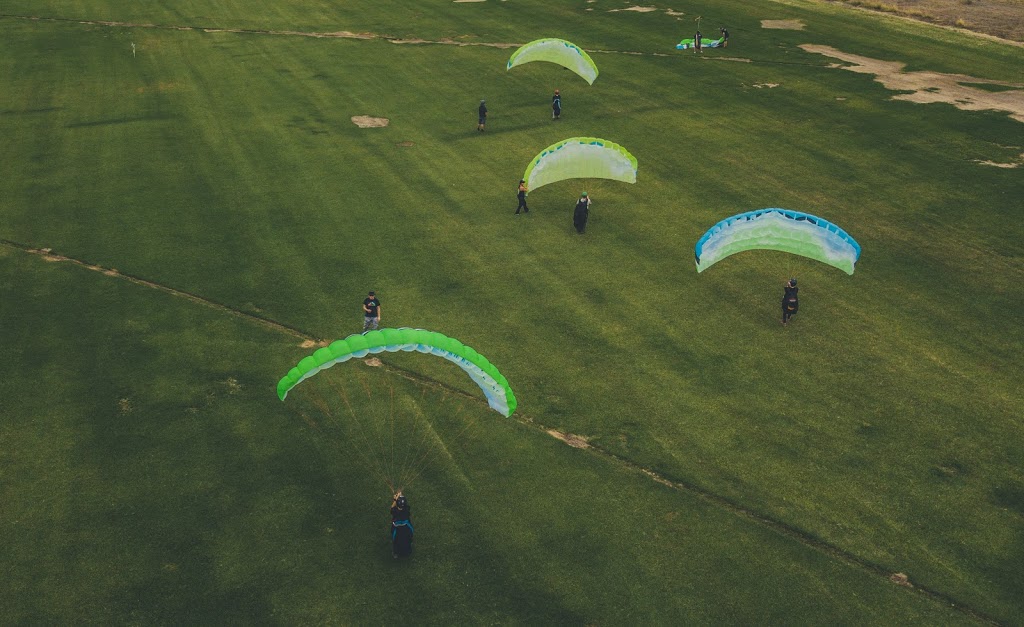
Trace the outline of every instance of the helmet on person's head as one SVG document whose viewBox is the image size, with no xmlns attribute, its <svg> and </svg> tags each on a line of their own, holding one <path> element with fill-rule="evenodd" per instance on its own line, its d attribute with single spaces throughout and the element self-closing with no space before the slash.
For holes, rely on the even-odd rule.
<svg viewBox="0 0 1024 627">
<path fill-rule="evenodd" d="M 405 496 L 399 496 L 396 500 L 396 504 L 400 509 L 404 509 L 407 505 L 407 500 Z"/>
<path fill-rule="evenodd" d="M 797 285 L 797 281 L 795 278 L 791 278 L 789 281 L 790 284 L 795 287 Z"/>
<path fill-rule="evenodd" d="M 588 193 L 584 191 L 583 193 L 582 191 L 581 197 L 587 197 Z"/>
</svg>

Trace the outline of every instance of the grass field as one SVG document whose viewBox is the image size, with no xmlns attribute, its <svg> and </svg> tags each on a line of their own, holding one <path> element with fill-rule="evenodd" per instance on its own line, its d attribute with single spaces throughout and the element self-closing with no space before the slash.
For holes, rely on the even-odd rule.
<svg viewBox="0 0 1024 627">
<path fill-rule="evenodd" d="M 798 1 L 678 3 L 640 14 L 618 0 L 214 2 L 126 3 L 103 0 L 7 0 L 0 11 L 0 490 L 0 621 L 7 623 L 712 623 L 939 623 L 1024 621 L 1024 397 L 1020 387 L 1024 344 L 1024 125 L 1005 113 L 901 101 L 869 76 L 832 67 L 833 59 L 797 47 L 810 43 L 924 70 L 1005 82 L 1012 98 L 1024 81 L 1024 48 L 839 6 Z M 394 563 L 385 540 L 389 494 L 351 437 L 341 405 L 328 417 L 303 406 L 304 382 L 281 404 L 274 385 L 318 341 L 360 331 L 360 302 L 369 288 L 382 297 L 384 325 L 432 328 L 474 346 L 506 375 L 520 402 L 512 419 L 489 411 L 472 382 L 448 362 L 414 354 L 386 355 L 379 370 L 348 362 L 318 376 L 346 385 L 362 380 L 375 394 L 352 393 L 353 411 L 373 413 L 388 394 L 425 420 L 436 450 L 408 490 L 418 531 L 415 558 Z M 773 205 L 821 215 L 848 230 L 864 248 L 853 277 L 808 259 L 768 251 L 738 254 L 697 275 L 692 245 L 719 218 Z M 638 183 L 588 182 L 594 213 L 584 238 L 570 228 L 578 181 L 552 184 L 529 195 L 530 215 L 514 216 L 516 184 L 531 157 L 554 141 L 578 135 L 603 137 L 626 146 L 639 160 Z M 521 43 L 544 36 L 564 37 L 593 52 L 602 73 L 593 86 L 551 64 L 504 69 L 510 48 L 428 42 Z M 706 33 L 729 24 L 731 46 L 699 56 L 673 50 L 698 15 Z M 788 329 L 776 320 L 783 281 L 799 277 L 803 307 Z M 390 118 L 386 128 L 359 129 L 349 119 L 357 114 Z M 554 87 L 563 90 L 563 120 L 552 123 L 548 103 Z M 476 105 L 485 97 L 491 112 L 486 134 L 475 131 Z M 804 31 L 761 29 L 764 19 L 803 21 Z M 585 437 L 588 448 L 568 447 L 547 430 Z M 305 36 L 340 31 L 375 35 L 367 39 Z"/>
</svg>

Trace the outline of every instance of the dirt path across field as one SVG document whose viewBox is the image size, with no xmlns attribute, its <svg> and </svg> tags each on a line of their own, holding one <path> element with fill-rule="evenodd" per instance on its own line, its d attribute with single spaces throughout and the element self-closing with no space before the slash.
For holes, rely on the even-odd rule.
<svg viewBox="0 0 1024 627">
<path fill-rule="evenodd" d="M 874 75 L 876 80 L 889 90 L 913 92 L 896 94 L 893 99 L 921 103 L 947 103 L 964 110 L 994 110 L 1008 112 L 1013 119 L 1024 123 L 1024 84 L 975 78 L 970 76 L 926 71 L 904 72 L 905 63 L 878 60 L 843 52 L 829 46 L 804 44 L 799 47 L 808 52 L 820 54 L 843 61 L 852 65 L 835 64 L 835 67 L 854 72 Z M 1000 91 L 991 91 L 970 85 L 990 85 L 1008 88 Z"/>
</svg>

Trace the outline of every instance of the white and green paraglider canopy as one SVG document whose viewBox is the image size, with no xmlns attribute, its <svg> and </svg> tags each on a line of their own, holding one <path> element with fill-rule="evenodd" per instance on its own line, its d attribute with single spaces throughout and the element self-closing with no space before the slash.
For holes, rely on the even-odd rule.
<svg viewBox="0 0 1024 627">
<path fill-rule="evenodd" d="M 416 351 L 442 357 L 460 366 L 483 391 L 491 408 L 507 417 L 515 411 L 517 402 L 513 392 L 504 376 L 484 357 L 471 348 L 454 339 L 438 333 L 421 329 L 399 328 L 387 328 L 354 335 L 334 342 L 300 361 L 277 385 L 278 396 L 283 401 L 292 388 L 321 371 L 353 358 L 361 358 L 372 353 L 407 351 Z"/>
<path fill-rule="evenodd" d="M 507 70 L 511 70 L 515 66 L 535 61 L 544 61 L 554 63 L 573 71 L 592 85 L 598 75 L 598 68 L 589 55 L 583 50 L 574 44 L 563 39 L 551 38 L 545 38 L 528 43 L 516 50 L 507 63 Z"/>
<path fill-rule="evenodd" d="M 574 137 L 553 144 L 532 159 L 523 177 L 531 191 L 550 183 L 573 178 L 600 178 L 635 183 L 638 167 L 637 159 L 620 145 L 603 139 L 586 137 Z"/>
<path fill-rule="evenodd" d="M 695 256 L 698 273 L 729 256 L 743 251 L 760 249 L 783 251 L 817 260 L 842 270 L 852 275 L 861 252 L 861 246 L 845 231 L 827 220 L 805 213 L 777 208 L 767 208 L 734 215 L 721 221 L 708 230 L 698 241 L 695 247 Z"/>
</svg>

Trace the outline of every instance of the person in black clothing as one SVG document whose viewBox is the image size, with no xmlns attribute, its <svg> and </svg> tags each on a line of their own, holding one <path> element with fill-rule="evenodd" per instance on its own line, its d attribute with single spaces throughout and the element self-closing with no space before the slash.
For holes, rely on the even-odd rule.
<svg viewBox="0 0 1024 627">
<path fill-rule="evenodd" d="M 784 286 L 784 294 L 781 305 L 782 309 L 782 324 L 786 325 L 792 316 L 798 312 L 798 289 L 796 279 L 791 278 Z"/>
<path fill-rule="evenodd" d="M 694 53 L 701 52 L 702 54 L 702 35 L 698 27 L 694 39 Z"/>
<path fill-rule="evenodd" d="M 363 332 L 377 329 L 379 324 L 381 313 L 381 303 L 376 297 L 374 291 L 370 291 L 363 304 L 364 318 Z"/>
<path fill-rule="evenodd" d="M 722 47 L 727 47 L 729 38 L 729 34 L 728 30 L 724 27 L 720 27 L 720 32 L 722 40 Z"/>
<path fill-rule="evenodd" d="M 392 517 L 391 530 L 393 558 L 406 557 L 411 554 L 414 531 L 411 521 L 411 508 L 405 496 L 399 491 L 394 496 L 390 511 Z"/>
<path fill-rule="evenodd" d="M 518 215 L 522 209 L 525 213 L 529 212 L 526 201 L 527 191 L 527 186 L 525 180 L 521 180 L 518 187 L 518 206 L 515 213 Z"/>
<path fill-rule="evenodd" d="M 552 101 L 552 119 L 560 119 L 561 109 L 561 104 L 560 93 L 558 89 L 556 89 L 553 96 Z"/>
<path fill-rule="evenodd" d="M 478 130 L 482 132 L 485 130 L 486 117 L 488 112 L 487 108 L 485 104 L 485 100 L 481 100 L 480 103 L 478 113 Z"/>
<path fill-rule="evenodd" d="M 573 222 L 576 229 L 577 233 L 582 234 L 585 232 L 586 224 L 589 217 L 589 208 L 591 201 L 586 192 L 583 192 L 578 200 L 574 210 Z"/>
</svg>

